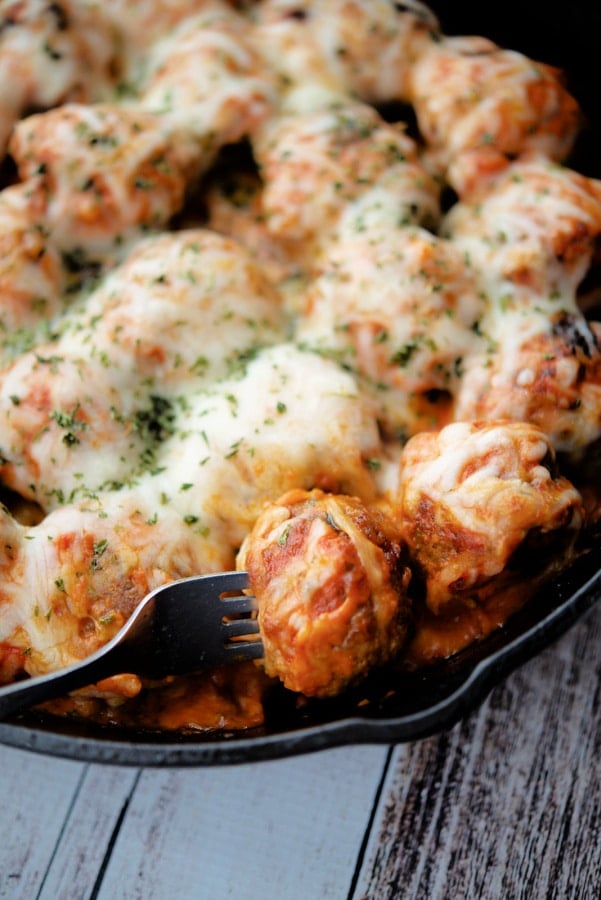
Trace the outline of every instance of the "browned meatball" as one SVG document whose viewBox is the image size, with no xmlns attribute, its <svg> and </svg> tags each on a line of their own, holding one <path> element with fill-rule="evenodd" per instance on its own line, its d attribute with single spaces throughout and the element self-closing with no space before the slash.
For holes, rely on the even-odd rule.
<svg viewBox="0 0 601 900">
<path fill-rule="evenodd" d="M 478 597 L 478 591 L 516 562 L 515 552 L 552 542 L 557 550 L 573 543 L 583 519 L 582 499 L 570 482 L 556 473 L 555 458 L 549 437 L 534 425 L 518 422 L 496 421 L 492 422 L 453 423 L 440 431 L 415 435 L 406 445 L 401 458 L 399 506 L 403 534 L 413 559 L 418 563 L 425 577 L 428 607 L 435 613 L 452 610 L 454 601 L 471 604 Z M 539 550 L 532 563 L 559 560 L 559 553 L 541 554 Z"/>
<path fill-rule="evenodd" d="M 362 677 L 374 666 L 385 663 L 399 651 L 405 639 L 409 604 L 406 593 L 411 573 L 403 561 L 403 553 L 392 525 L 378 510 L 368 509 L 357 498 L 314 491 L 292 490 L 265 509 L 242 547 L 238 562 L 249 571 L 250 585 L 258 600 L 261 632 L 265 648 L 265 667 L 268 674 L 279 677 L 289 689 L 311 696 L 333 696 Z"/>
</svg>

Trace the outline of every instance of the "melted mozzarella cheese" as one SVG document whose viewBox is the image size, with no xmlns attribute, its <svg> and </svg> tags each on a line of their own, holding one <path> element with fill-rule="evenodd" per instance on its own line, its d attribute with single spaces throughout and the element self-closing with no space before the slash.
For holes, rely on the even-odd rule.
<svg viewBox="0 0 601 900">
<path fill-rule="evenodd" d="M 31 198 L 27 189 L 21 184 L 0 191 L 0 295 L 1 299 L 0 316 L 0 342 L 8 359 L 27 340 L 27 331 L 45 323 L 62 310 L 62 295 L 67 283 L 67 274 L 60 255 L 44 233 L 32 220 Z"/>
<path fill-rule="evenodd" d="M 186 18 L 162 45 L 160 54 L 154 54 L 152 70 L 142 92 L 141 103 L 145 109 L 170 114 L 191 131 L 206 139 L 210 132 L 218 145 L 235 142 L 255 130 L 271 111 L 276 99 L 275 78 L 246 38 L 245 30 L 229 10 L 219 17 Z"/>
<path fill-rule="evenodd" d="M 117 252 L 126 239 L 140 236 L 146 230 L 164 227 L 182 205 L 187 185 L 194 180 L 205 161 L 197 141 L 188 133 L 166 118 L 136 108 L 109 104 L 84 105 L 68 104 L 46 113 L 31 116 L 19 123 L 11 139 L 11 151 L 22 179 L 29 181 L 33 219 L 49 233 L 53 244 L 67 252 L 77 249 L 93 259 Z"/>
<path fill-rule="evenodd" d="M 418 160 L 416 144 L 399 128 L 385 123 L 373 109 L 362 104 L 348 102 L 306 114 L 284 116 L 271 121 L 254 136 L 253 145 L 266 181 L 262 202 L 267 228 L 272 235 L 282 235 L 287 242 L 296 242 L 302 262 L 308 262 L 331 240 L 339 220 L 353 202 L 365 195 L 370 196 L 363 213 L 368 216 L 369 205 L 377 205 L 377 200 L 368 192 L 375 191 L 390 196 L 395 208 L 394 220 L 398 223 L 434 221 L 438 218 L 438 188 Z"/>
<path fill-rule="evenodd" d="M 72 0 L 63 0 L 59 3 L 48 3 L 43 0 L 20 0 L 19 3 L 2 3 L 2 27 L 0 31 L 0 151 L 4 151 L 13 126 L 26 109 L 46 108 L 71 100 L 94 102 L 109 94 L 114 83 L 119 56 L 118 37 L 98 5 Z"/>
<path fill-rule="evenodd" d="M 322 272 L 307 294 L 307 312 L 297 331 L 299 338 L 327 353 L 359 374 L 375 403 L 380 421 L 389 435 L 405 436 L 443 424 L 452 416 L 455 395 L 459 392 L 466 357 L 476 353 L 482 342 L 472 327 L 482 316 L 483 305 L 461 255 L 450 242 L 443 241 L 420 229 L 405 226 L 395 230 L 385 222 L 384 227 L 372 226 L 356 233 L 342 234 L 326 259 Z"/>
<path fill-rule="evenodd" d="M 317 651 L 349 641 L 358 652 L 319 660 L 337 690 L 400 647 L 405 621 L 390 644 L 385 632 L 398 607 L 387 565 L 400 547 L 371 541 L 385 503 L 411 550 L 411 565 L 425 577 L 431 611 L 477 601 L 535 536 L 569 545 L 583 518 L 579 495 L 553 468 L 553 448 L 580 454 L 601 437 L 601 349 L 599 329 L 580 316 L 575 294 L 593 263 L 601 227 L 600 185 L 558 165 L 576 134 L 577 109 L 555 70 L 478 38 L 448 38 L 419 0 L 263 0 L 255 5 L 213 0 L 66 0 L 57 5 L 31 1 L 7 5 L 0 34 L 0 147 L 8 142 L 19 182 L 0 191 L 0 326 L 5 358 L 0 369 L 0 474 L 5 485 L 39 506 L 41 521 L 26 525 L 0 509 L 0 679 L 43 673 L 83 657 L 109 639 L 147 591 L 171 578 L 230 568 L 257 521 L 268 521 L 267 545 L 285 534 L 269 530 L 283 492 L 311 492 L 325 510 L 298 554 L 288 545 L 289 583 L 307 572 L 304 600 L 318 597 L 324 574 L 341 597 L 351 562 L 360 576 L 346 616 L 320 618 Z M 219 196 L 205 177 L 224 147 L 246 141 L 257 166 Z M 376 110 L 389 101 L 411 103 L 421 132 L 416 141 Z M 278 635 L 307 634 L 307 608 L 293 605 Z M 105 687 L 108 697 L 135 695 L 141 681 L 128 676 Z M 461 196 L 440 227 L 440 191 L 449 185 Z M 362 602 L 363 575 L 383 602 Z M 353 642 L 363 627 L 377 630 L 377 640 Z M 331 538 L 338 550 L 332 558 L 322 553 Z"/>
<path fill-rule="evenodd" d="M 128 260 L 107 279 L 89 299 L 81 315 L 70 315 L 59 339 L 18 358 L 0 377 L 0 415 L 4 461 L 3 478 L 13 488 L 47 508 L 135 477 L 153 464 L 162 441 L 176 429 L 177 409 L 185 405 L 186 393 L 223 376 L 261 346 L 281 339 L 283 324 L 278 297 L 241 248 L 225 238 L 200 230 L 163 235 L 140 244 Z"/>
<path fill-rule="evenodd" d="M 318 487 L 355 494 L 371 501 L 376 495 L 375 472 L 382 446 L 370 402 L 360 394 L 354 378 L 329 360 L 301 351 L 290 344 L 279 344 L 260 352 L 239 376 L 222 381 L 212 389 L 191 396 L 177 423 L 179 431 L 165 445 L 155 483 L 170 497 L 179 496 L 188 513 L 199 518 L 199 526 L 213 527 L 220 522 L 232 547 L 238 547 L 265 501 L 292 487 Z"/>
<path fill-rule="evenodd" d="M 574 451 L 591 444 L 601 435 L 601 347 L 596 334 L 579 310 L 575 294 L 592 262 L 601 230 L 601 183 L 557 166 L 542 158 L 517 162 L 483 187 L 472 201 L 455 205 L 444 225 L 445 233 L 468 254 L 481 289 L 489 301 L 478 327 L 489 346 L 467 361 L 456 412 L 458 419 L 511 417 L 537 423 L 550 435 L 556 449 Z"/>
<path fill-rule="evenodd" d="M 301 4 L 288 0 L 264 0 L 258 7 L 258 24 L 254 39 L 270 66 L 278 72 L 283 85 L 283 107 L 288 111 L 303 111 L 325 105 L 344 96 L 358 97 L 371 103 L 407 99 L 407 84 L 410 67 L 431 33 L 438 33 L 438 23 L 433 13 L 423 4 L 415 0 L 396 7 L 385 0 L 310 0 Z"/>
<path fill-rule="evenodd" d="M 532 60 L 519 53 L 502 49 L 489 40 L 478 37 L 452 37 L 432 42 L 416 60 L 410 74 L 410 97 L 431 154 L 460 195 L 470 191 L 482 176 L 505 166 L 509 157 L 537 150 L 553 160 L 564 160 L 572 147 L 578 128 L 580 114 L 577 103 L 565 89 L 557 70 Z"/>
</svg>

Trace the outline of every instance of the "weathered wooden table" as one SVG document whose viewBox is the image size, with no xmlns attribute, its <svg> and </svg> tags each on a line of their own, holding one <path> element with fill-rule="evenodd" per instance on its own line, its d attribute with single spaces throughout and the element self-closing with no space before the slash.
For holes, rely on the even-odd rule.
<svg viewBox="0 0 601 900">
<path fill-rule="evenodd" d="M 253 898 L 264 900 L 461 898 L 596 898 L 601 896 L 601 722 L 599 716 L 601 680 L 601 609 L 597 608 L 551 648 L 516 672 L 490 696 L 478 712 L 443 735 L 408 745 L 347 747 L 279 761 L 228 767 L 189 769 L 141 769 L 84 764 L 0 747 L 0 897 L 12 900 L 70 900 L 76 898 L 163 900 Z"/>
</svg>

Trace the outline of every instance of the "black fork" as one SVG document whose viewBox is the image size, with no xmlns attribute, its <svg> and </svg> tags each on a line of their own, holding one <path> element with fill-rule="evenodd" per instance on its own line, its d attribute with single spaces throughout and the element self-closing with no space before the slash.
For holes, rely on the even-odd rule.
<svg viewBox="0 0 601 900">
<path fill-rule="evenodd" d="M 145 597 L 127 622 L 109 643 L 84 660 L 57 672 L 35 677 L 0 688 L 0 719 L 26 707 L 52 699 L 117 674 L 130 673 L 155 679 L 177 674 L 189 673 L 222 665 L 260 658 L 263 654 L 258 622 L 253 614 L 257 607 L 254 597 L 242 592 L 249 586 L 246 572 L 237 571 L 185 578 L 159 587 Z"/>
</svg>

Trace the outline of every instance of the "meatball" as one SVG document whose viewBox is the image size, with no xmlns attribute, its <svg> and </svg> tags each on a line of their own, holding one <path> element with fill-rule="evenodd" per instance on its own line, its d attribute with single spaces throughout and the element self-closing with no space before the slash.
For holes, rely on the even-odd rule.
<svg viewBox="0 0 601 900">
<path fill-rule="evenodd" d="M 544 564 L 556 554 L 541 552 L 548 543 L 565 546 L 573 543 L 583 519 L 581 496 L 567 479 L 556 474 L 554 453 L 548 436 L 534 425 L 516 422 L 490 422 L 454 423 L 438 432 L 420 433 L 409 440 L 402 453 L 399 489 L 399 507 L 402 534 L 425 579 L 427 604 L 434 613 L 452 610 L 455 601 L 472 603 L 491 580 L 530 555 Z"/>
<path fill-rule="evenodd" d="M 10 149 L 22 181 L 28 181 L 32 222 L 52 233 L 52 242 L 60 251 L 90 260 L 112 260 L 122 242 L 164 227 L 181 208 L 188 185 L 193 183 L 206 161 L 201 140 L 166 116 L 136 108 L 107 103 L 89 105 L 72 103 L 22 119 L 11 134 Z"/>
<path fill-rule="evenodd" d="M 260 627 L 265 649 L 265 669 L 270 676 L 278 676 L 289 689 L 311 696 L 333 696 L 366 675 L 371 668 L 389 661 L 400 649 L 406 636 L 409 608 L 407 592 L 410 576 L 394 527 L 379 511 L 365 507 L 357 498 L 298 489 L 289 492 L 265 509 L 241 548 L 238 564 L 248 570 L 250 585 L 258 600 Z"/>
<path fill-rule="evenodd" d="M 530 59 L 519 52 L 503 49 L 486 38 L 475 36 L 453 36 L 430 42 L 418 57 L 409 77 L 409 94 L 415 110 L 420 130 L 428 146 L 433 161 L 440 165 L 452 187 L 463 197 L 491 173 L 504 169 L 510 159 L 525 153 L 540 153 L 555 161 L 566 158 L 574 143 L 581 119 L 578 103 L 565 89 L 560 72 L 551 66 Z"/>
<path fill-rule="evenodd" d="M 461 388 L 461 374 L 465 359 L 472 356 L 483 343 L 472 327 L 486 308 L 478 294 L 462 255 L 452 243 L 435 237 L 422 228 L 402 226 L 399 230 L 386 223 L 364 232 L 343 235 L 326 258 L 323 270 L 307 292 L 307 311 L 296 332 L 305 343 L 333 356 L 358 375 L 362 389 L 373 399 L 378 419 L 386 435 L 409 435 L 448 423 L 453 413 L 454 397 Z"/>
<path fill-rule="evenodd" d="M 601 182 L 553 164 L 542 158 L 519 160 L 465 203 L 457 203 L 446 219 L 443 229 L 458 253 L 463 251 L 471 262 L 472 275 L 489 302 L 475 326 L 486 344 L 464 360 L 462 384 L 457 396 L 454 418 L 463 420 L 511 418 L 534 423 L 548 433 L 556 450 L 576 454 L 601 436 L 601 343 L 598 323 L 587 322 L 577 305 L 577 290 L 594 263 L 601 232 Z"/>
</svg>

